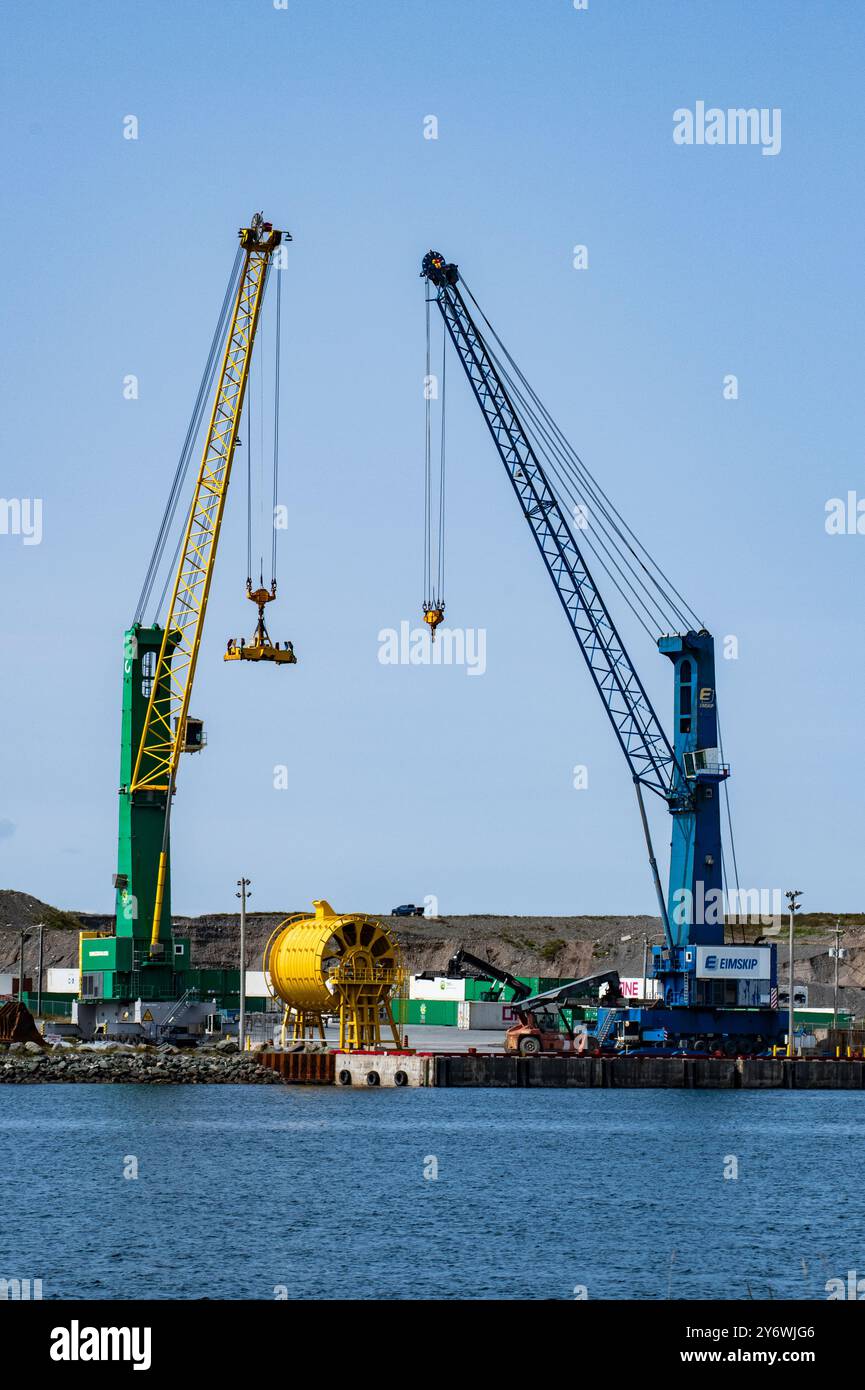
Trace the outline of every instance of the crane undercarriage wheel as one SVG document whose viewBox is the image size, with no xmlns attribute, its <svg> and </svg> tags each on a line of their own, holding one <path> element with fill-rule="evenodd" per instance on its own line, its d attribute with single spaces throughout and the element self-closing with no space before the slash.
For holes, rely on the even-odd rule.
<svg viewBox="0 0 865 1390">
<path fill-rule="evenodd" d="M 529 1036 L 525 1036 L 520 1040 L 519 1047 L 520 1054 L 524 1056 L 529 1056 L 538 1055 L 541 1051 L 541 1041 L 537 1037 Z"/>
</svg>

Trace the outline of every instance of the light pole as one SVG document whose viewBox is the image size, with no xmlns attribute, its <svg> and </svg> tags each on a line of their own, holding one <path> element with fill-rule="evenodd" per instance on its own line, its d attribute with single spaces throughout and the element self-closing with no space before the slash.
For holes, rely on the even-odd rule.
<svg viewBox="0 0 865 1390">
<path fill-rule="evenodd" d="M 840 940 L 842 933 L 839 919 L 837 919 L 834 931 L 835 938 L 834 961 L 833 1015 L 833 1031 L 837 1032 L 838 1024 L 838 1000 L 839 978 L 839 962 L 841 955 Z"/>
<path fill-rule="evenodd" d="M 799 900 L 802 895 L 801 890 L 787 890 L 785 894 L 789 907 L 789 975 L 788 1018 L 787 1057 L 792 1059 L 795 1055 L 794 1040 L 794 927 L 795 914 L 799 906 Z"/>
<path fill-rule="evenodd" d="M 39 926 L 38 949 L 37 984 L 37 1016 L 41 1017 L 42 1009 L 42 988 L 43 966 L 44 944 L 44 922 L 40 922 Z"/>
<path fill-rule="evenodd" d="M 241 1053 L 244 1049 L 245 1041 L 245 958 L 246 936 L 246 908 L 247 898 L 251 895 L 248 891 L 251 880 L 243 877 L 237 881 L 238 889 L 236 895 L 240 900 L 241 904 L 240 921 L 240 961 L 238 1045 Z"/>
</svg>

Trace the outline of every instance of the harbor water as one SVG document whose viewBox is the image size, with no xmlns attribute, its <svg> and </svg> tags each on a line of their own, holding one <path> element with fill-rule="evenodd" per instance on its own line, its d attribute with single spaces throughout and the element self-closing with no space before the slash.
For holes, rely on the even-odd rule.
<svg viewBox="0 0 865 1390">
<path fill-rule="evenodd" d="M 258 1086 L 0 1085 L 3 1221 L 0 1230 L 0 1278 L 41 1280 L 42 1298 L 539 1299 L 826 1299 L 828 1281 L 865 1273 L 865 1235 L 861 1175 L 865 1149 L 865 1106 L 861 1095 L 817 1092 L 414 1090 Z"/>
</svg>

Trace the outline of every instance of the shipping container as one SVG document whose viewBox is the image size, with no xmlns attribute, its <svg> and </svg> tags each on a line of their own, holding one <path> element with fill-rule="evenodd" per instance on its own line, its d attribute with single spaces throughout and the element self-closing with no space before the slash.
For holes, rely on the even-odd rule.
<svg viewBox="0 0 865 1390">
<path fill-rule="evenodd" d="M 67 993 L 78 994 L 80 973 L 77 968 L 59 967 L 48 967 L 45 973 L 46 990 L 50 993 L 63 994 Z"/>
<path fill-rule="evenodd" d="M 467 986 L 478 982 L 457 977 L 437 976 L 432 979 L 426 979 L 416 975 L 409 979 L 409 999 L 414 1000 L 461 1000 L 467 998 Z"/>
<path fill-rule="evenodd" d="M 503 1031 L 519 1021 L 514 1008 L 507 1003 L 483 1001 L 464 1001 L 458 1007 L 458 1028 L 465 1030 L 486 1029 Z"/>
<path fill-rule="evenodd" d="M 626 1000 L 655 999 L 658 993 L 659 982 L 655 978 L 645 977 L 645 994 L 643 976 L 638 977 L 620 977 L 620 983 L 623 995 Z"/>
<path fill-rule="evenodd" d="M 19 976 L 5 973 L 0 975 L 0 997 L 17 997 L 19 992 Z M 24 993 L 32 988 L 33 982 L 31 976 L 24 976 Z"/>
<path fill-rule="evenodd" d="M 421 1000 L 402 999 L 391 1001 L 395 1020 L 401 1025 L 457 1026 L 457 1012 L 460 1006 L 460 1001 L 452 1000 Z"/>
</svg>

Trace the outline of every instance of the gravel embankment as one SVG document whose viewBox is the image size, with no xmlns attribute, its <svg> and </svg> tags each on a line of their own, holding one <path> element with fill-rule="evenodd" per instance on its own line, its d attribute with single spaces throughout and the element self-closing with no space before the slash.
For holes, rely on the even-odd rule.
<svg viewBox="0 0 865 1390">
<path fill-rule="evenodd" d="M 407 973 L 446 969 L 447 961 L 461 947 L 517 975 L 573 978 L 615 966 L 625 977 L 641 975 L 644 938 L 661 941 L 661 920 L 648 916 L 509 916 L 497 914 L 452 915 L 433 918 L 391 917 L 387 910 L 380 914 L 401 947 Z M 800 915 L 795 942 L 796 980 L 809 986 L 809 1004 L 813 1007 L 832 1007 L 835 960 L 830 955 L 836 925 L 842 926 L 844 955 L 839 974 L 839 1004 L 861 1018 L 865 1009 L 865 913 L 830 914 L 818 912 Z M 111 932 L 114 918 L 106 914 L 72 913 L 53 908 L 28 894 L 0 889 L 0 972 L 18 973 L 21 929 L 27 933 L 24 975 L 36 975 L 37 925 L 44 922 L 43 965 L 73 967 L 78 964 L 78 933 L 82 925 L 92 931 Z M 209 914 L 196 917 L 173 916 L 174 932 L 189 939 L 192 964 L 206 968 L 237 968 L 238 917 L 228 914 Z M 263 949 L 272 931 L 291 911 L 250 913 L 247 922 L 247 969 L 260 969 Z M 778 944 L 781 979 L 786 978 L 786 918 L 777 922 L 728 927 L 729 942 L 773 940 Z"/>
<path fill-rule="evenodd" d="M 62 1045 L 42 1048 L 37 1043 L 0 1044 L 0 1084 L 112 1083 L 139 1084 L 282 1084 L 277 1074 L 262 1067 L 253 1054 L 242 1054 L 221 1048 L 177 1049 L 163 1044 L 156 1048 L 121 1044 L 95 1047 Z"/>
</svg>

